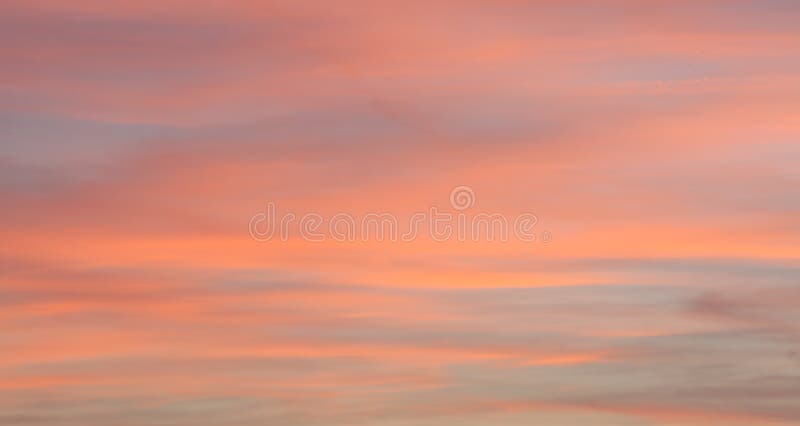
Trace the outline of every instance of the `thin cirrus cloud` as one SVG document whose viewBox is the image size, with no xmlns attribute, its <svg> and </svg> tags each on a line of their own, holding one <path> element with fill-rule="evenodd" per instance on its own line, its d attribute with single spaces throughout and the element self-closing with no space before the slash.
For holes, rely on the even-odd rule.
<svg viewBox="0 0 800 426">
<path fill-rule="evenodd" d="M 402 3 L 252 1 L 9 1 L 0 6 L 0 220 L 0 346 L 0 423 L 12 425 L 427 425 L 791 425 L 799 421 L 797 300 L 800 121 L 799 7 L 792 1 L 406 2 Z M 477 195 L 472 212 L 534 213 L 551 242 L 438 242 L 422 236 L 411 242 L 307 242 L 294 232 L 287 241 L 256 242 L 248 235 L 247 222 L 271 200 L 282 213 L 392 212 L 402 218 L 434 206 L 447 209 L 452 187 L 467 184 Z"/>
</svg>

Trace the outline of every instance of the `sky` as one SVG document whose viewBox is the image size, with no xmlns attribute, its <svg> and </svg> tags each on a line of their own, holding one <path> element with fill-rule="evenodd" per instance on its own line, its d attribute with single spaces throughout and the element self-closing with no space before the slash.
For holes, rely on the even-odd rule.
<svg viewBox="0 0 800 426">
<path fill-rule="evenodd" d="M 786 426 L 800 424 L 800 9 L 795 0 L 358 1 L 4 0 L 0 5 L 0 375 L 0 424 L 12 426 L 359 426 L 578 426 Z M 529 238 L 468 238 L 434 238 L 428 221 L 408 240 L 377 239 L 378 229 L 354 228 L 355 238 L 337 239 L 332 218 L 388 214 L 405 230 L 414 214 L 434 209 L 455 219 L 485 214 L 511 222 L 522 215 L 535 218 Z M 271 205 L 277 218 L 293 218 L 286 234 L 263 238 Z"/>
</svg>

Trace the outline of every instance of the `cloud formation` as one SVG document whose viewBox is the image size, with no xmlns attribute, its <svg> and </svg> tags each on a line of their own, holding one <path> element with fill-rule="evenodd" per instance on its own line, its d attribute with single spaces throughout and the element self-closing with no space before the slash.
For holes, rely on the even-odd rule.
<svg viewBox="0 0 800 426">
<path fill-rule="evenodd" d="M 800 142 L 800 8 L 794 1 L 477 1 L 391 2 L 191 1 L 5 0 L 0 12 L 0 238 L 0 423 L 11 425 L 438 425 L 791 425 L 800 422 L 800 334 L 795 306 L 800 274 Z M 286 242 L 259 243 L 248 236 L 248 220 L 271 200 L 283 211 L 358 214 L 381 211 L 404 217 L 432 206 L 447 206 L 451 188 L 466 184 L 477 193 L 475 209 L 510 215 L 530 210 L 554 239 L 546 244 L 447 241 L 312 243 L 292 234 Z"/>
</svg>

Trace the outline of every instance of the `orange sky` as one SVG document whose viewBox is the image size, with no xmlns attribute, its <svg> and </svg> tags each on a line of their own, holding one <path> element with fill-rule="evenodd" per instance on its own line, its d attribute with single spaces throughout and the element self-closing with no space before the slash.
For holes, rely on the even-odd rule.
<svg viewBox="0 0 800 426">
<path fill-rule="evenodd" d="M 733 1 L 414 1 L 394 2 L 4 0 L 0 9 L 0 276 L 0 425 L 286 425 L 467 426 L 488 425 L 607 426 L 792 425 L 800 423 L 800 333 L 798 313 L 800 266 L 800 4 L 791 0 Z M 247 226 L 270 202 L 280 215 L 318 213 L 327 222 L 335 215 L 393 214 L 405 229 L 409 216 L 434 209 L 453 214 L 536 215 L 536 241 L 434 241 L 424 225 L 414 241 L 307 241 L 296 227 L 285 240 L 254 241 Z M 456 211 L 449 196 L 460 185 L 472 191 L 474 204 Z"/>
</svg>

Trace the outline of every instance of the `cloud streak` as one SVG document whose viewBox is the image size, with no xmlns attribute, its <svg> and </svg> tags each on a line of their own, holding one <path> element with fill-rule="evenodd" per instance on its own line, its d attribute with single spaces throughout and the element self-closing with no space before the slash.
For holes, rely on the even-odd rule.
<svg viewBox="0 0 800 426">
<path fill-rule="evenodd" d="M 0 423 L 12 425 L 376 425 L 380 426 L 445 425 L 790 425 L 799 422 L 797 286 L 799 251 L 800 70 L 797 4 L 789 1 L 448 1 L 394 3 L 254 1 L 7 1 L 0 10 L 0 238 Z M 258 242 L 248 236 L 248 220 L 272 201 L 283 211 L 320 214 L 388 212 L 402 218 L 434 206 L 448 207 L 451 188 L 465 184 L 478 196 L 473 210 L 507 215 L 532 212 L 553 238 L 548 244 L 437 241 L 311 243 L 292 233 L 287 241 Z"/>
</svg>

